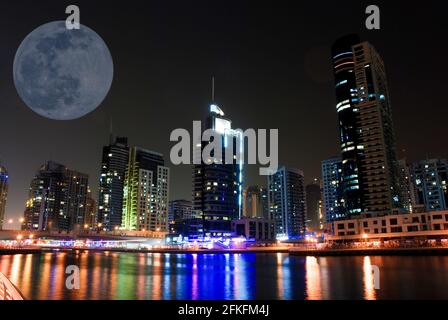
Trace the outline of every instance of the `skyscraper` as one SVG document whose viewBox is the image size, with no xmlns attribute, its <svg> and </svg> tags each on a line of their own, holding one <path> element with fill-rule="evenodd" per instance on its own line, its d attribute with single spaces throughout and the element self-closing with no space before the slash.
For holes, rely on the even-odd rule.
<svg viewBox="0 0 448 320">
<path fill-rule="evenodd" d="M 267 189 L 265 187 L 255 186 L 251 186 L 243 189 L 243 198 L 242 215 L 246 217 L 257 218 L 268 218 L 269 214 Z"/>
<path fill-rule="evenodd" d="M 121 226 L 122 222 L 123 206 L 123 196 L 124 178 L 129 156 L 129 150 L 127 138 L 121 137 L 117 137 L 114 142 L 111 134 L 111 140 L 109 145 L 103 147 L 101 170 L 99 184 L 98 207 L 98 213 L 97 222 L 102 224 L 102 229 L 109 231 Z"/>
<path fill-rule="evenodd" d="M 170 225 L 170 232 L 176 231 L 176 226 L 185 221 L 194 218 L 192 212 L 192 202 L 187 200 L 174 200 L 169 202 L 168 213 L 168 218 Z"/>
<path fill-rule="evenodd" d="M 323 227 L 322 199 L 321 194 L 321 187 L 319 179 L 314 179 L 313 183 L 306 185 L 306 201 L 307 223 L 307 230 L 317 232 L 315 231 L 320 231 Z"/>
<path fill-rule="evenodd" d="M 409 165 L 407 164 L 405 159 L 401 159 L 399 162 L 399 175 L 401 198 L 400 196 L 402 202 L 403 208 L 406 212 L 411 213 L 413 212 L 417 203 L 417 193 L 415 185 L 415 182 L 413 178 L 412 171 Z"/>
<path fill-rule="evenodd" d="M 281 167 L 275 174 L 268 176 L 268 191 L 269 207 L 271 218 L 275 223 L 275 232 L 277 239 L 291 239 L 303 236 L 306 230 L 306 196 L 304 184 L 304 176 L 302 171 L 285 167 Z"/>
<path fill-rule="evenodd" d="M 29 196 L 27 201 L 22 228 L 26 230 L 52 231 L 70 231 L 83 225 L 84 221 L 86 206 L 86 199 L 88 183 L 88 175 L 67 168 L 63 165 L 50 161 L 40 168 L 32 180 L 30 184 Z"/>
<path fill-rule="evenodd" d="M 224 113 L 216 104 L 210 104 L 209 113 L 205 123 L 202 128 L 203 133 L 207 128 L 213 130 L 221 139 L 220 143 L 223 151 L 220 159 L 215 155 L 211 155 L 211 158 L 203 160 L 201 157 L 202 152 L 209 142 L 203 142 L 195 148 L 195 159 L 200 159 L 200 164 L 195 164 L 193 168 L 193 212 L 195 216 L 202 218 L 202 228 L 195 228 L 202 232 L 202 237 L 227 236 L 231 236 L 231 221 L 242 216 L 242 186 L 243 182 L 242 173 L 243 165 L 236 160 L 237 148 L 242 148 L 241 137 L 239 133 L 231 128 L 231 121 L 224 117 Z M 231 148 L 233 145 L 233 159 L 226 160 L 226 152 L 224 151 L 226 147 Z"/>
<path fill-rule="evenodd" d="M 336 100 L 336 110 L 338 114 L 342 157 L 342 190 L 347 216 L 364 212 L 390 212 L 393 208 L 401 207 L 400 198 L 398 168 L 398 164 L 395 153 L 395 139 L 393 127 L 392 114 L 386 75 L 385 67 L 382 59 L 373 46 L 367 42 L 361 42 L 357 35 L 348 35 L 336 41 L 332 48 L 333 67 L 335 79 Z"/>
<path fill-rule="evenodd" d="M 7 198 L 8 188 L 8 182 L 9 178 L 8 173 L 5 167 L 1 166 L 0 167 L 0 230 L 2 230 L 5 217 L 5 210 Z"/>
<path fill-rule="evenodd" d="M 334 222 L 333 221 L 345 217 L 342 199 L 342 159 L 339 157 L 334 157 L 327 160 L 322 161 L 322 181 L 323 203 L 323 208 L 325 220 L 326 223 Z"/>
<path fill-rule="evenodd" d="M 92 195 L 90 188 L 88 188 L 86 199 L 86 207 L 85 211 L 84 224 L 88 229 L 91 228 L 95 228 L 97 225 L 97 205 L 95 200 Z"/>
<path fill-rule="evenodd" d="M 444 159 L 429 159 L 417 162 L 412 165 L 413 177 L 415 181 L 415 185 L 417 190 L 418 202 L 424 205 L 427 211 L 448 210 L 448 192 L 447 188 L 448 180 L 448 162 Z"/>
<path fill-rule="evenodd" d="M 123 215 L 122 227 L 124 230 L 139 231 L 147 231 L 168 232 L 169 171 L 169 168 L 164 166 L 164 159 L 162 154 L 144 149 L 139 147 L 132 147 L 130 151 L 128 164 L 126 169 L 124 186 Z"/>
</svg>

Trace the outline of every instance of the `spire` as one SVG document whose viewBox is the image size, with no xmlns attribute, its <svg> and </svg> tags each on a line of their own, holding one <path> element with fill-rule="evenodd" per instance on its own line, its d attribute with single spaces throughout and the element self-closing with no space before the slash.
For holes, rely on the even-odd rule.
<svg viewBox="0 0 448 320">
<path fill-rule="evenodd" d="M 109 126 L 109 133 L 110 145 L 114 144 L 113 126 L 112 116 L 110 116 L 109 123 L 110 121 Z"/>
<path fill-rule="evenodd" d="M 212 76 L 212 100 L 211 100 L 213 104 L 215 101 L 215 78 L 216 77 Z"/>
</svg>

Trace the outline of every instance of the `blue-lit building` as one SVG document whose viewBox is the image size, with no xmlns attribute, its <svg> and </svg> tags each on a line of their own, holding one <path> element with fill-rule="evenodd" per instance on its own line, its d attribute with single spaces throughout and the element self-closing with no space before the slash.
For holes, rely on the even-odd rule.
<svg viewBox="0 0 448 320">
<path fill-rule="evenodd" d="M 326 223 L 330 223 L 335 220 L 340 219 L 345 217 L 345 212 L 343 207 L 342 198 L 342 161 L 341 157 L 334 157 L 329 159 L 322 161 L 321 165 L 322 167 L 322 183 L 323 205 L 323 209 Z"/>
<path fill-rule="evenodd" d="M 268 176 L 268 200 L 269 204 L 270 218 L 274 221 L 275 227 L 274 227 L 276 238 L 280 240 L 295 239 L 302 237 L 305 233 L 306 229 L 306 193 L 304 183 L 304 175 L 301 170 L 283 167 L 281 167 L 275 174 Z"/>
<path fill-rule="evenodd" d="M 417 199 L 418 203 L 425 206 L 426 211 L 431 211 L 448 210 L 447 203 L 448 205 L 448 194 L 447 190 L 448 176 L 448 162 L 444 159 L 429 159 L 414 163 L 412 166 L 413 181 L 415 181 L 415 187 L 417 195 Z"/>
<path fill-rule="evenodd" d="M 210 129 L 221 138 L 220 143 L 222 147 L 221 160 L 216 154 L 212 154 L 210 158 L 206 159 L 201 158 L 202 152 L 210 142 L 203 142 L 195 147 L 194 154 L 195 164 L 193 168 L 193 213 L 195 224 L 194 228 L 188 228 L 195 231 L 189 234 L 189 238 L 228 237 L 232 236 L 231 221 L 240 218 L 242 214 L 243 168 L 243 162 L 238 160 L 237 154 L 242 151 L 242 136 L 240 132 L 232 129 L 230 120 L 226 118 L 223 111 L 215 104 L 210 104 L 207 120 L 202 123 L 202 132 L 208 129 Z M 226 159 L 226 148 L 232 148 L 232 159 Z M 201 225 L 197 224 L 201 221 Z"/>
<path fill-rule="evenodd" d="M 8 173 L 5 167 L 1 166 L 0 167 L 0 230 L 2 230 L 3 225 L 5 217 L 5 211 L 7 198 L 8 188 L 8 182 L 9 178 Z"/>
<path fill-rule="evenodd" d="M 336 103 L 336 109 L 338 116 L 340 143 L 342 158 L 342 191 L 344 206 L 347 217 L 365 212 L 374 213 L 385 213 L 402 206 L 400 199 L 399 170 L 395 152 L 395 140 L 390 102 L 385 67 L 382 58 L 370 43 L 361 41 L 357 35 L 348 35 L 336 41 L 332 47 L 332 58 L 335 81 Z"/>
</svg>

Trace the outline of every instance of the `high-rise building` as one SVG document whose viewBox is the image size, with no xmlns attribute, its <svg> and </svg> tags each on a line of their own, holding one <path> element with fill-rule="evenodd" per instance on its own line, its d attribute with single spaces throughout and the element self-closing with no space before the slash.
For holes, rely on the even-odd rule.
<svg viewBox="0 0 448 320">
<path fill-rule="evenodd" d="M 413 212 L 416 206 L 417 202 L 417 192 L 415 186 L 415 182 L 412 176 L 412 171 L 410 167 L 407 163 L 405 159 L 401 159 L 399 162 L 399 172 L 400 190 L 401 194 L 400 198 L 402 202 L 403 208 L 406 212 L 411 213 Z"/>
<path fill-rule="evenodd" d="M 67 168 L 63 165 L 50 161 L 40 168 L 32 180 L 30 185 L 29 196 L 26 206 L 22 228 L 26 230 L 52 231 L 70 231 L 80 227 L 84 224 L 86 205 L 86 199 L 88 184 L 88 175 Z"/>
<path fill-rule="evenodd" d="M 322 182 L 323 204 L 323 210 L 326 224 L 335 220 L 340 219 L 345 217 L 345 213 L 342 200 L 342 161 L 341 157 L 335 157 L 322 161 Z"/>
<path fill-rule="evenodd" d="M 306 194 L 304 184 L 304 175 L 302 171 L 285 167 L 281 167 L 275 174 L 268 176 L 268 196 L 270 215 L 275 224 L 275 232 L 277 239 L 293 239 L 302 236 L 306 230 Z"/>
<path fill-rule="evenodd" d="M 307 230 L 316 232 L 322 230 L 324 225 L 323 216 L 322 200 L 321 189 L 321 184 L 319 179 L 314 179 L 313 183 L 306 185 L 306 202 Z"/>
<path fill-rule="evenodd" d="M 251 186 L 243 189 L 243 197 L 242 216 L 250 218 L 268 218 L 269 214 L 268 199 L 267 190 L 265 187 L 255 186 Z"/>
<path fill-rule="evenodd" d="M 168 216 L 170 222 L 174 222 L 187 219 L 191 219 L 193 217 L 192 214 L 192 202 L 187 200 L 173 200 L 169 202 Z"/>
<path fill-rule="evenodd" d="M 123 230 L 140 231 L 168 232 L 169 171 L 169 168 L 164 166 L 164 159 L 162 154 L 144 149 L 139 147 L 132 147 L 129 154 L 129 161 L 126 169 L 124 186 L 123 215 L 122 226 Z"/>
<path fill-rule="evenodd" d="M 84 221 L 84 227 L 87 227 L 87 229 L 97 228 L 97 207 L 96 202 L 92 195 L 90 188 L 88 188 L 86 199 L 86 205 Z"/>
<path fill-rule="evenodd" d="M 9 178 L 8 173 L 5 167 L 1 166 L 0 167 L 0 230 L 2 230 L 3 225 L 5 217 L 5 211 L 7 198 L 8 188 L 8 182 Z"/>
<path fill-rule="evenodd" d="M 199 164 L 195 164 L 193 168 L 193 214 L 202 219 L 202 226 L 193 230 L 198 230 L 198 237 L 225 237 L 230 236 L 232 232 L 231 225 L 231 220 L 238 219 L 242 216 L 242 187 L 243 181 L 242 168 L 242 161 L 236 160 L 237 148 L 242 148 L 242 138 L 239 132 L 231 128 L 231 121 L 224 117 L 224 113 L 217 105 L 213 104 L 210 107 L 208 117 L 202 127 L 202 131 L 209 129 L 221 138 L 220 142 L 222 149 L 221 158 L 213 154 L 208 160 L 201 157 L 202 152 L 210 142 L 203 142 L 195 147 L 194 155 L 195 159 L 201 159 Z M 225 147 L 230 148 L 233 146 L 232 159 L 226 159 Z"/>
<path fill-rule="evenodd" d="M 342 157 L 342 192 L 347 216 L 359 214 L 363 212 L 389 212 L 394 208 L 401 207 L 400 198 L 398 164 L 395 152 L 395 141 L 390 100 L 384 63 L 381 57 L 372 45 L 367 42 L 361 42 L 357 35 L 348 35 L 336 41 L 332 48 L 333 69 L 335 78 L 336 102 L 336 110 L 338 114 Z"/>
<path fill-rule="evenodd" d="M 122 222 L 123 208 L 123 193 L 125 173 L 129 158 L 129 150 L 127 138 L 121 137 L 117 137 L 114 142 L 111 134 L 111 140 L 109 145 L 103 147 L 101 170 L 99 184 L 98 207 L 98 212 L 97 223 L 101 224 L 103 229 L 107 231 L 111 231 L 121 226 Z"/>
<path fill-rule="evenodd" d="M 179 224 L 194 218 L 192 212 L 193 207 L 191 201 L 185 200 L 173 200 L 169 202 L 168 213 L 168 219 L 170 226 L 170 232 L 175 232 Z"/>
<path fill-rule="evenodd" d="M 448 178 L 448 162 L 444 159 L 430 159 L 417 162 L 412 165 L 413 177 L 417 191 L 418 203 L 424 205 L 427 211 L 432 211 L 447 210 L 448 198 L 448 192 L 447 188 Z"/>
</svg>

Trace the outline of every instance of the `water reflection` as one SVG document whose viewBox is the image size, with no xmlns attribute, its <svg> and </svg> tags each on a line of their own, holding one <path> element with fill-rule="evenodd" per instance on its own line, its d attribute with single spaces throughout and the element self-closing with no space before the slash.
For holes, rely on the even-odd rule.
<svg viewBox="0 0 448 320">
<path fill-rule="evenodd" d="M 79 251 L 72 253 L 59 252 L 29 255 L 0 256 L 0 272 L 4 273 L 22 292 L 27 299 L 157 299 L 185 299 L 189 300 L 206 299 L 307 299 L 313 300 L 328 299 L 448 299 L 448 293 L 445 289 L 448 284 L 448 257 L 295 257 L 284 254 L 181 254 L 177 255 L 167 254 L 94 253 L 85 251 Z M 76 265 L 80 267 L 81 290 L 66 290 L 65 281 L 66 277 L 65 270 L 68 265 Z M 373 269 L 374 264 L 378 266 L 381 272 L 381 289 L 376 291 Z"/>
</svg>

